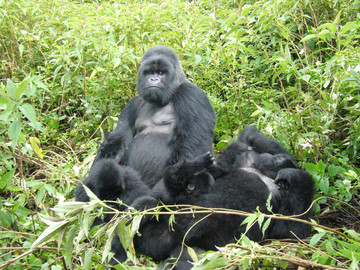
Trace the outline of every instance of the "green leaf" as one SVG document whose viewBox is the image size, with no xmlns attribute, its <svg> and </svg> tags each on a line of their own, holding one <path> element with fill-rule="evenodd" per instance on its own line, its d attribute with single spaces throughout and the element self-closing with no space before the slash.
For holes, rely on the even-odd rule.
<svg viewBox="0 0 360 270">
<path fill-rule="evenodd" d="M 20 57 L 24 56 L 23 55 L 24 47 L 25 46 L 21 44 L 19 45 L 19 49 Z"/>
<path fill-rule="evenodd" d="M 258 217 L 258 221 L 259 227 L 260 229 L 264 220 L 264 216 L 265 218 L 264 214 L 260 214 Z"/>
<path fill-rule="evenodd" d="M 355 22 L 348 22 L 342 27 L 341 31 L 341 35 L 342 34 L 348 33 L 347 32 L 352 30 L 358 27 L 359 25 Z"/>
<path fill-rule="evenodd" d="M 332 165 L 329 165 L 327 169 L 328 172 L 330 177 L 334 177 L 340 172 L 345 170 L 341 167 Z"/>
<path fill-rule="evenodd" d="M 198 262 L 197 254 L 196 253 L 193 248 L 192 248 L 188 246 L 187 249 L 187 251 L 191 258 L 193 262 Z"/>
<path fill-rule="evenodd" d="M 126 225 L 127 223 L 127 219 L 123 219 L 119 220 L 115 225 L 116 232 L 120 239 L 121 244 L 122 244 L 124 249 L 126 250 L 128 255 L 132 261 L 136 261 L 136 256 L 135 249 L 133 243 L 133 236 L 131 235 L 130 226 L 132 225 Z M 112 232 L 108 230 L 107 232 L 109 239 L 112 239 L 113 235 L 113 233 Z M 106 249 L 104 247 L 104 253 L 105 253 Z M 103 261 L 105 257 L 103 253 Z M 110 241 L 110 245 L 111 245 L 111 241 L 112 240 L 107 240 Z M 110 251 L 110 246 L 109 247 L 108 251 Z"/>
<path fill-rule="evenodd" d="M 253 6 L 247 5 L 249 4 L 245 4 L 242 8 L 242 15 L 245 17 L 248 15 L 252 7 Z"/>
<path fill-rule="evenodd" d="M 57 222 L 44 230 L 42 233 L 36 240 L 32 245 L 32 248 L 34 248 L 38 246 L 52 237 L 60 231 L 66 226 L 68 225 L 68 222 L 65 220 L 61 220 L 63 221 Z"/>
<path fill-rule="evenodd" d="M 246 229 L 247 232 L 253 225 L 256 221 L 258 217 L 259 216 L 255 213 L 256 214 L 253 214 L 246 218 L 241 224 L 242 225 L 247 224 Z"/>
<path fill-rule="evenodd" d="M 91 264 L 92 260 L 91 262 L 92 255 L 95 249 L 95 247 L 91 247 L 93 248 L 88 249 L 86 253 L 85 252 L 84 260 L 84 264 L 82 269 L 86 270 L 87 269 L 91 269 Z"/>
<path fill-rule="evenodd" d="M 66 236 L 65 255 L 65 262 L 68 267 L 71 267 L 72 255 L 72 254 L 74 247 L 74 242 L 73 242 L 77 232 L 78 228 L 79 228 L 79 224 L 74 224 L 70 229 L 67 234 Z"/>
<path fill-rule="evenodd" d="M 15 120 L 15 121 L 11 123 L 8 130 L 8 134 L 9 138 L 12 142 L 12 146 L 14 150 L 15 149 L 17 145 L 19 136 L 21 131 L 21 121 L 19 120 Z"/>
<path fill-rule="evenodd" d="M 7 84 L 5 90 L 8 95 L 12 98 L 15 98 L 16 86 L 10 79 L 7 79 Z"/>
<path fill-rule="evenodd" d="M 272 193 L 270 193 L 267 199 L 266 203 L 266 207 L 268 211 L 272 212 L 272 210 L 273 206 L 271 205 Z"/>
<path fill-rule="evenodd" d="M 319 34 L 318 32 L 318 37 L 324 40 L 325 41 L 327 41 L 329 36 L 330 30 L 326 29 L 322 30 Z"/>
<path fill-rule="evenodd" d="M 1 176 L 0 185 L 0 190 L 6 190 L 6 189 L 12 182 L 16 169 L 17 168 L 14 168 L 12 169 L 5 174 Z"/>
<path fill-rule="evenodd" d="M 307 74 L 300 77 L 300 78 L 307 82 L 309 82 L 311 78 L 311 76 Z"/>
<path fill-rule="evenodd" d="M 265 234 L 265 233 L 270 224 L 271 220 L 271 218 L 268 218 L 265 222 L 262 228 L 262 232 L 264 236 Z"/>
<path fill-rule="evenodd" d="M 24 116 L 29 119 L 31 123 L 34 128 L 40 131 L 43 131 L 41 125 L 37 120 L 36 116 L 35 111 L 32 105 L 28 103 L 22 104 L 24 105 L 19 106 L 19 110 L 23 113 Z"/>
<path fill-rule="evenodd" d="M 40 140 L 38 138 L 34 137 L 30 137 L 29 142 L 30 140 L 30 144 L 32 148 L 36 154 L 40 159 L 43 159 L 44 155 L 43 157 L 42 149 L 40 147 Z"/>
<path fill-rule="evenodd" d="M 132 221 L 131 226 L 130 237 L 132 237 L 133 238 L 138 231 L 139 229 L 141 220 L 143 216 L 142 215 L 138 215 L 134 217 Z"/>
<path fill-rule="evenodd" d="M 107 236 L 103 251 L 102 258 L 102 262 L 105 262 L 106 259 L 109 254 L 111 247 L 112 240 L 115 234 L 115 230 L 116 232 L 120 231 L 117 224 L 114 225 L 112 226 L 106 231 L 106 236 Z M 121 244 L 122 244 L 125 250 L 125 252 L 128 248 L 128 246 L 124 245 L 123 241 L 121 241 L 122 238 L 120 237 Z M 124 226 L 124 223 L 121 222 L 117 223 L 122 225 L 120 226 Z M 123 236 L 124 234 L 122 233 L 121 235 Z M 126 241 L 128 240 L 127 238 Z"/>
<path fill-rule="evenodd" d="M 62 243 L 63 238 L 66 231 L 68 227 L 69 226 L 65 226 L 65 228 L 64 226 L 60 232 L 59 231 L 58 238 L 58 246 L 57 244 L 58 251 L 60 250 Z"/>
<path fill-rule="evenodd" d="M 301 42 L 305 42 L 311 39 L 316 38 L 318 37 L 314 34 L 309 34 L 311 35 L 308 35 L 301 40 Z"/>
<path fill-rule="evenodd" d="M 16 98 L 14 99 L 19 99 L 19 98 L 24 91 L 25 91 L 29 84 L 29 78 L 24 80 L 17 86 L 17 87 L 14 97 Z"/>
<path fill-rule="evenodd" d="M 86 193 L 90 199 L 93 199 L 97 201 L 101 201 L 100 200 L 87 186 L 82 183 L 82 185 Z"/>
<path fill-rule="evenodd" d="M 322 233 L 318 233 L 313 236 L 310 241 L 310 245 L 315 246 L 319 241 L 325 234 L 325 232 L 320 232 Z"/>
<path fill-rule="evenodd" d="M 202 264 L 194 266 L 192 269 L 195 270 L 205 270 L 220 269 L 224 268 L 227 264 L 227 260 L 218 253 L 210 253 L 209 255 L 208 253 L 204 259 L 204 261 Z"/>
</svg>

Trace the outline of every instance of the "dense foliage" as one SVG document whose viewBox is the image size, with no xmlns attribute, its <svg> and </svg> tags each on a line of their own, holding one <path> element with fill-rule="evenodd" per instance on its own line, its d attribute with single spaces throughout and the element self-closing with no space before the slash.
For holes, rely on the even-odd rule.
<svg viewBox="0 0 360 270">
<path fill-rule="evenodd" d="M 109 241 L 103 242 L 117 231 L 130 239 L 136 231 L 136 224 L 127 228 L 123 220 L 97 231 L 89 228 L 89 221 L 94 214 L 91 209 L 103 203 L 96 200 L 87 205 L 72 204 L 74 187 L 87 173 L 103 133 L 112 130 L 121 109 L 134 96 L 137 69 L 143 52 L 152 45 L 163 44 L 173 48 L 179 55 L 184 69 L 191 80 L 206 91 L 217 113 L 216 137 L 214 144 L 216 151 L 221 150 L 248 124 L 256 124 L 261 130 L 282 142 L 314 178 L 317 190 L 313 234 L 311 240 L 294 243 L 279 241 L 260 245 L 245 238 L 216 252 L 209 252 L 198 264 L 197 269 L 229 266 L 283 268 L 298 266 L 339 269 L 359 269 L 360 253 L 360 179 L 360 27 L 360 0 L 299 0 L 159 1 L 136 1 L 0 0 L 0 197 L 0 268 L 19 269 L 55 269 L 104 268 L 100 264 L 109 252 Z M 248 224 L 265 219 L 260 212 L 248 217 Z M 147 258 L 139 262 L 134 260 L 139 265 L 155 266 Z"/>
</svg>

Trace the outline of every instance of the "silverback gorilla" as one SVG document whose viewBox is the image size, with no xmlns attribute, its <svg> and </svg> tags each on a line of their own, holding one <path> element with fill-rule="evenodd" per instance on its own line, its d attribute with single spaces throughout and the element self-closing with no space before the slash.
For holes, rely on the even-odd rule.
<svg viewBox="0 0 360 270">
<path fill-rule="evenodd" d="M 129 101 L 120 114 L 116 128 L 106 136 L 104 141 L 100 146 L 92 168 L 93 172 L 82 182 L 93 190 L 101 188 L 110 190 L 118 185 L 117 181 L 112 182 L 111 177 L 106 177 L 109 173 L 102 174 L 98 170 L 104 171 L 101 165 L 97 165 L 97 169 L 93 167 L 100 161 L 104 159 L 113 159 L 121 165 L 130 167 L 139 173 L 141 179 L 148 187 L 152 187 L 162 178 L 165 167 L 174 164 L 183 159 L 191 159 L 212 150 L 213 137 L 216 119 L 214 111 L 204 91 L 186 79 L 185 74 L 182 68 L 177 55 L 173 50 L 165 46 L 154 46 L 145 53 L 142 59 L 138 74 L 137 88 L 138 96 Z M 81 201 L 89 200 L 81 184 L 76 191 L 76 200 Z M 118 167 L 112 170 L 119 171 Z"/>
<path fill-rule="evenodd" d="M 231 143 L 215 161 L 211 154 L 207 153 L 191 161 L 185 160 L 167 168 L 164 174 L 163 185 L 158 185 L 154 187 L 152 192 L 166 204 L 191 204 L 199 206 L 214 208 L 223 208 L 253 212 L 258 209 L 264 213 L 269 213 L 266 204 L 271 193 L 272 212 L 284 215 L 298 215 L 302 219 L 309 219 L 311 212 L 303 214 L 310 207 L 313 196 L 313 181 L 310 175 L 300 168 L 291 155 L 277 142 L 263 135 L 254 127 L 246 127 L 240 135 L 237 142 Z M 186 234 L 185 245 L 204 250 L 216 249 L 216 246 L 223 246 L 240 238 L 245 231 L 246 225 L 240 225 L 245 218 L 237 215 L 213 214 L 205 218 L 206 214 L 193 214 L 189 215 L 176 215 L 173 230 L 169 229 L 168 216 L 160 216 L 159 220 L 147 218 L 140 228 L 140 236 L 135 236 L 134 243 L 137 251 L 158 260 L 163 260 L 172 256 L 178 256 L 183 238 Z M 296 222 L 273 219 L 264 235 L 256 223 L 246 234 L 251 240 L 258 241 L 266 239 L 301 238 L 307 237 L 310 233 L 310 226 Z M 114 238 L 112 249 L 115 253 L 115 258 L 120 261 L 126 260 L 126 255 L 118 239 Z M 138 209 L 143 209 L 155 205 L 148 195 L 137 199 L 132 205 Z M 176 269 L 190 269 L 192 265 L 187 261 L 189 257 L 185 250 L 177 264 Z M 171 265 L 175 260 L 168 258 L 162 266 L 167 264 Z M 117 263 L 113 259 L 112 264 Z"/>
</svg>

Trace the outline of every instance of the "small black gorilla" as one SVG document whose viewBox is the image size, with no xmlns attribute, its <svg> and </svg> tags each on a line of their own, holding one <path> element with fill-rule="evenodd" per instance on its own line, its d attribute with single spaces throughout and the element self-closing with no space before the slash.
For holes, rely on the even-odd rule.
<svg viewBox="0 0 360 270">
<path fill-rule="evenodd" d="M 209 173 L 205 169 L 214 163 L 215 158 L 209 152 L 191 161 L 185 160 L 166 168 L 163 179 L 153 188 L 151 194 L 140 197 L 133 202 L 132 207 L 138 210 L 148 209 L 157 206 L 159 198 L 166 205 L 172 205 L 178 203 L 194 204 L 202 195 L 210 192 L 211 188 L 215 183 L 213 176 Z M 150 216 L 143 217 L 139 231 L 139 235 L 135 235 L 133 240 L 136 251 L 141 254 L 144 254 L 156 260 L 163 260 L 167 258 L 172 254 L 177 254 L 179 250 L 178 245 L 181 242 L 183 235 L 176 230 L 169 229 L 169 218 L 161 214 L 157 219 Z M 112 244 L 112 250 L 115 254 L 110 263 L 114 265 L 118 262 L 124 262 L 127 258 L 126 254 L 118 237 L 114 237 Z M 183 182 L 186 178 L 186 187 L 183 188 L 185 182 Z M 189 265 L 185 260 L 184 265 Z M 168 206 L 168 209 L 173 208 Z"/>
<path fill-rule="evenodd" d="M 257 208 L 264 213 L 268 213 L 266 202 L 272 193 L 271 204 L 273 208 L 272 212 L 287 215 L 298 215 L 303 213 L 310 207 L 313 196 L 313 181 L 310 175 L 300 168 L 291 155 L 286 152 L 279 143 L 263 135 L 254 127 L 247 127 L 240 135 L 238 141 L 229 145 L 215 163 L 210 153 L 205 154 L 192 161 L 183 161 L 169 167 L 165 170 L 163 182 L 161 181 L 154 187 L 152 192 L 162 199 L 166 204 L 190 204 L 212 208 L 222 208 L 254 212 Z M 133 239 L 137 251 L 160 261 L 171 255 L 175 256 L 179 254 L 181 242 L 187 232 L 185 243 L 189 246 L 206 250 L 215 249 L 215 246 L 223 246 L 234 241 L 235 238 L 239 238 L 245 231 L 245 226 L 241 226 L 244 217 L 233 215 L 214 214 L 203 220 L 204 214 L 194 215 L 177 215 L 173 230 L 168 229 L 168 217 L 160 216 L 159 221 L 152 219 L 143 224 L 140 229 L 141 236 Z M 305 224 L 287 221 L 282 221 L 273 219 L 264 236 L 257 225 L 253 226 L 247 233 L 248 237 L 255 241 L 270 239 L 292 238 L 297 237 L 303 238 L 308 236 L 311 228 Z M 112 247 L 113 251 L 117 251 L 115 257 L 122 260 L 126 259 L 126 255 L 121 253 L 121 245 L 119 241 L 114 240 Z M 177 269 L 187 269 L 192 265 L 186 262 L 186 257 L 182 257 Z M 140 198 L 136 201 L 138 209 L 143 202 L 146 206 L 147 199 Z M 311 216 L 311 211 L 299 217 L 306 220 Z M 173 263 L 170 258 L 166 263 Z"/>
<path fill-rule="evenodd" d="M 108 134 L 99 149 L 95 159 L 95 163 L 104 158 L 115 158 L 120 164 L 130 166 L 139 172 L 143 181 L 150 187 L 154 186 L 163 175 L 165 167 L 174 164 L 183 159 L 192 159 L 202 154 L 212 150 L 213 137 L 216 118 L 214 111 L 204 91 L 186 79 L 185 74 L 182 68 L 177 55 L 173 50 L 165 46 L 153 46 L 144 55 L 138 72 L 137 91 L 139 95 L 131 100 L 121 112 L 116 128 Z"/>
<path fill-rule="evenodd" d="M 126 210 L 127 206 L 131 204 L 136 198 L 145 196 L 150 194 L 151 192 L 150 188 L 142 182 L 138 173 L 133 169 L 129 167 L 119 165 L 114 159 L 101 159 L 93 165 L 89 173 L 88 177 L 84 179 L 82 183 L 88 187 L 99 199 L 104 200 L 115 201 L 119 198 L 125 205 L 120 205 L 117 203 L 111 204 L 111 206 L 121 211 Z M 89 198 L 81 184 L 80 183 L 75 192 L 77 201 L 88 202 Z M 104 220 L 106 223 L 111 219 L 112 215 L 105 215 Z M 93 225 L 97 225 L 101 223 L 101 219 L 96 219 Z"/>
</svg>

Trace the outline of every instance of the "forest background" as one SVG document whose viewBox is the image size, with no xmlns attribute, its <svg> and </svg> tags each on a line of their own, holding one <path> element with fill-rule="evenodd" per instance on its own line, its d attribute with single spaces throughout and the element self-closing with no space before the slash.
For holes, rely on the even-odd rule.
<svg viewBox="0 0 360 270">
<path fill-rule="evenodd" d="M 320 269 L 359 269 L 360 253 L 360 158 L 359 154 L 360 136 L 360 0 L 305 0 L 179 1 L 136 1 L 0 0 L 0 205 L 0 269 L 103 269 L 102 263 L 109 253 L 109 239 L 114 233 L 114 227 L 90 229 L 89 224 L 95 214 L 91 210 L 102 203 L 96 200 L 85 209 L 73 203 L 75 186 L 86 176 L 104 132 L 114 129 L 120 111 L 131 98 L 136 96 L 135 85 L 141 57 L 146 49 L 157 44 L 167 45 L 177 52 L 188 78 L 206 92 L 217 114 L 214 147 L 216 154 L 233 140 L 246 125 L 255 125 L 265 133 L 281 142 L 296 158 L 314 178 L 316 188 L 314 225 L 311 238 L 298 242 L 276 241 L 260 245 L 245 238 L 216 252 L 208 252 L 204 257 L 194 258 L 198 269 L 213 269 L 217 267 L 276 268 L 316 267 Z M 142 257 L 129 263 L 129 268 L 154 267 L 156 263 Z M 136 226 L 122 226 L 129 238 L 135 233 Z M 249 220 L 260 222 L 263 217 L 261 213 L 255 213 Z"/>
</svg>

